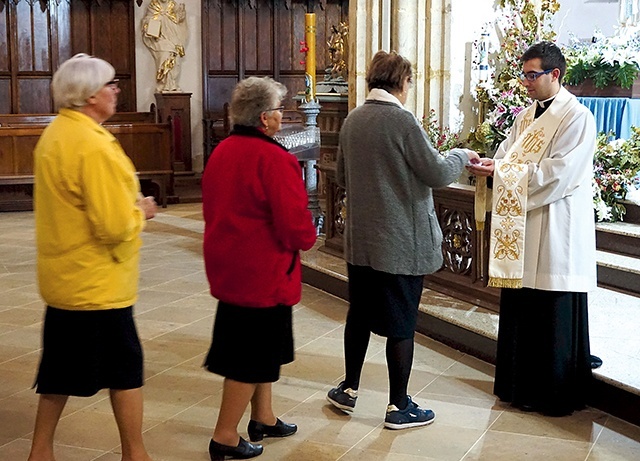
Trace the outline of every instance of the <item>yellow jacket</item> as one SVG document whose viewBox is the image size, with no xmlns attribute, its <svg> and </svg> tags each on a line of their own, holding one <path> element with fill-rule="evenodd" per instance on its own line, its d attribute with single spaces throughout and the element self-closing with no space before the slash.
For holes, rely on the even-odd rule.
<svg viewBox="0 0 640 461">
<path fill-rule="evenodd" d="M 40 293 L 48 305 L 67 310 L 96 310 L 127 307 L 134 304 L 137 298 L 139 267 L 140 234 L 144 226 L 145 216 L 136 204 L 140 188 L 133 165 L 113 135 L 89 117 L 77 111 L 62 108 L 59 114 L 44 131 L 34 150 L 35 174 L 35 188 L 34 192 L 38 274 Z"/>
</svg>

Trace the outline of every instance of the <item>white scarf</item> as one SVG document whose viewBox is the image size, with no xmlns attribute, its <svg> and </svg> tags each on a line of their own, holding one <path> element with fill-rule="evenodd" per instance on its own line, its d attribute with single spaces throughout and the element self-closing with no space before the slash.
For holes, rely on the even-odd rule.
<svg viewBox="0 0 640 461">
<path fill-rule="evenodd" d="M 399 100 L 399 99 L 390 93 L 383 89 L 377 88 L 373 88 L 369 93 L 366 99 L 369 100 L 382 101 L 387 102 L 394 103 L 403 108 L 404 108 L 403 104 Z"/>
</svg>

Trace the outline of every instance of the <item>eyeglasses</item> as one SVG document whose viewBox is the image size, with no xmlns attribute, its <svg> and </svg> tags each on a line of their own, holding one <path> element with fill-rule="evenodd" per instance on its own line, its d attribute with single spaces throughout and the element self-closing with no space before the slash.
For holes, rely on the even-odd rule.
<svg viewBox="0 0 640 461">
<path fill-rule="evenodd" d="M 548 69 L 543 71 L 537 72 L 530 72 L 524 73 L 523 71 L 520 75 L 520 79 L 523 81 L 526 80 L 529 82 L 533 82 L 537 80 L 540 76 L 548 74 L 552 72 L 556 68 L 551 68 L 553 69 Z"/>
<path fill-rule="evenodd" d="M 119 86 L 119 79 L 113 79 L 105 84 L 105 86 L 107 86 L 113 89 L 117 89 Z"/>
<path fill-rule="evenodd" d="M 268 109 L 264 112 L 279 111 L 281 113 L 283 113 L 285 108 L 284 106 L 280 106 L 275 108 L 269 109 Z"/>
</svg>

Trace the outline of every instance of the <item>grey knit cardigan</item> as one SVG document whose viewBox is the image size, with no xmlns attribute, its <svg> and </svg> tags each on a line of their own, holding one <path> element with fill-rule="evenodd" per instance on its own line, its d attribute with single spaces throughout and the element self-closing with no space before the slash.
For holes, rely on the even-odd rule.
<svg viewBox="0 0 640 461">
<path fill-rule="evenodd" d="M 345 258 L 349 263 L 393 274 L 420 275 L 433 273 L 442 266 L 442 234 L 434 208 L 432 188 L 443 187 L 458 179 L 469 158 L 463 150 L 453 149 L 445 158 L 429 143 L 426 134 L 413 114 L 394 103 L 368 99 L 365 104 L 351 111 L 347 117 L 340 132 L 337 159 L 337 182 L 347 190 L 347 210 L 345 234 Z"/>
</svg>

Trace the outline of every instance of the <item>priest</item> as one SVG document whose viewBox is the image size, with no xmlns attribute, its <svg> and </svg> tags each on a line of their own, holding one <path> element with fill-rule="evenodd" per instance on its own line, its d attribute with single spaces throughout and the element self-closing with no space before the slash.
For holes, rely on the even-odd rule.
<svg viewBox="0 0 640 461">
<path fill-rule="evenodd" d="M 560 49 L 552 42 L 541 42 L 531 46 L 521 57 L 522 69 L 521 81 L 534 103 L 518 115 L 508 138 L 502 143 L 493 159 L 483 159 L 480 164 L 468 166 L 469 171 L 479 176 L 493 176 L 489 285 L 502 288 L 501 295 L 497 358 L 494 392 L 500 399 L 526 411 L 537 411 L 547 415 L 562 416 L 584 407 L 591 369 L 587 308 L 587 293 L 596 288 L 595 228 L 592 199 L 593 157 L 596 146 L 596 125 L 592 113 L 561 85 L 566 69 L 566 61 Z"/>
</svg>

